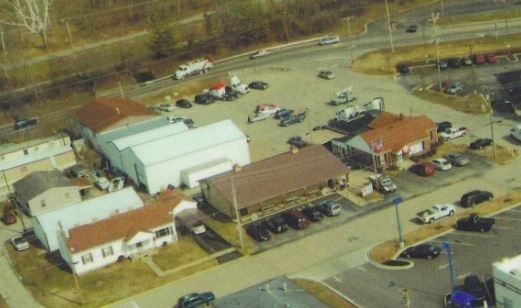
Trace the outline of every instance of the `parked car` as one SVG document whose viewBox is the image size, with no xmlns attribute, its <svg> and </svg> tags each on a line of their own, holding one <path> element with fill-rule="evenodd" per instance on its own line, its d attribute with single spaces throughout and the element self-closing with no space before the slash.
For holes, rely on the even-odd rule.
<svg viewBox="0 0 521 308">
<path fill-rule="evenodd" d="M 475 54 L 477 55 L 473 55 L 472 60 L 473 63 L 479 65 L 484 64 L 486 63 L 486 59 L 484 55 L 482 54 Z"/>
<path fill-rule="evenodd" d="M 406 32 L 409 33 L 413 33 L 417 32 L 417 28 L 418 28 L 416 24 L 411 24 L 406 28 Z"/>
<path fill-rule="evenodd" d="M 495 218 L 481 218 L 479 215 L 472 214 L 466 218 L 462 218 L 457 221 L 456 228 L 457 230 L 468 231 L 483 232 L 487 232 L 491 229 L 495 222 Z"/>
<path fill-rule="evenodd" d="M 398 189 L 396 185 L 389 176 L 385 175 L 377 174 L 375 175 L 369 177 L 369 178 L 374 188 L 380 192 L 385 194 L 394 192 Z"/>
<path fill-rule="evenodd" d="M 266 57 L 272 54 L 267 50 L 263 49 L 264 50 L 260 50 L 250 55 L 250 59 L 255 59 L 263 57 Z"/>
<path fill-rule="evenodd" d="M 417 213 L 417 218 L 420 222 L 424 223 L 428 223 L 430 224 L 437 220 L 447 216 L 451 216 L 455 214 L 455 209 L 453 205 L 451 204 L 437 204 L 426 210 Z"/>
<path fill-rule="evenodd" d="M 192 107 L 192 103 L 189 100 L 185 99 L 178 99 L 175 104 L 177 107 L 184 108 L 190 108 Z"/>
<path fill-rule="evenodd" d="M 445 70 L 449 68 L 448 63 L 448 61 L 444 60 L 439 60 L 438 64 L 436 65 L 438 66 L 440 70 Z"/>
<path fill-rule="evenodd" d="M 323 219 L 323 215 L 318 207 L 311 205 L 302 209 L 301 211 L 310 221 L 315 222 L 321 221 Z"/>
<path fill-rule="evenodd" d="M 470 142 L 469 148 L 473 150 L 476 150 L 485 148 L 492 145 L 492 139 L 488 138 L 480 138 L 478 139 L 477 139 L 471 143 Z"/>
<path fill-rule="evenodd" d="M 340 40 L 339 36 L 327 36 L 322 38 L 321 38 L 319 42 L 319 45 L 323 46 L 338 43 L 340 42 Z"/>
<path fill-rule="evenodd" d="M 215 295 L 211 292 L 204 292 L 202 293 L 192 293 L 184 296 L 178 299 L 177 307 L 180 308 L 189 308 L 198 307 L 204 304 L 204 305 L 208 305 L 214 301 L 215 299 Z"/>
<path fill-rule="evenodd" d="M 21 251 L 29 249 L 29 244 L 28 242 L 23 236 L 19 235 L 20 236 L 16 236 L 10 239 L 10 241 L 13 246 L 17 251 Z"/>
<path fill-rule="evenodd" d="M 286 221 L 281 216 L 277 215 L 272 217 L 271 217 L 263 221 L 263 226 L 273 233 L 278 234 L 287 231 L 288 226 L 287 225 Z"/>
<path fill-rule="evenodd" d="M 200 222 L 197 223 L 191 227 L 191 232 L 196 235 L 202 234 L 202 233 L 206 232 L 206 228 L 204 224 Z"/>
<path fill-rule="evenodd" d="M 311 224 L 309 220 L 305 217 L 303 213 L 297 210 L 293 209 L 283 213 L 282 216 L 288 225 L 292 228 L 296 230 L 299 230 L 307 228 Z"/>
<path fill-rule="evenodd" d="M 38 124 L 38 120 L 37 118 L 34 118 L 30 119 L 20 119 L 16 120 L 14 125 L 14 129 L 19 130 L 19 129 L 30 128 L 36 127 Z"/>
<path fill-rule="evenodd" d="M 443 121 L 441 122 L 437 122 L 437 132 L 439 133 L 447 130 L 447 129 L 452 127 L 452 123 L 447 121 Z"/>
<path fill-rule="evenodd" d="M 270 240 L 271 236 L 267 229 L 260 223 L 251 223 L 246 229 L 247 232 L 255 241 L 260 242 Z"/>
<path fill-rule="evenodd" d="M 158 110 L 164 112 L 172 112 L 174 111 L 174 107 L 169 103 L 163 103 L 158 106 Z"/>
<path fill-rule="evenodd" d="M 407 249 L 400 254 L 400 257 L 405 258 L 417 258 L 432 259 L 436 258 L 440 255 L 441 251 L 440 247 L 430 244 L 421 244 L 416 246 Z"/>
<path fill-rule="evenodd" d="M 319 201 L 318 206 L 323 214 L 330 217 L 339 215 L 341 212 L 341 208 L 340 204 L 332 200 L 324 200 L 320 202 Z"/>
<path fill-rule="evenodd" d="M 435 172 L 435 168 L 431 163 L 425 162 L 424 163 L 420 163 L 412 166 L 409 170 L 414 173 L 421 176 L 430 176 L 434 174 Z"/>
<path fill-rule="evenodd" d="M 468 158 L 464 155 L 462 153 L 456 152 L 452 152 L 454 153 L 449 153 L 443 156 L 446 160 L 447 160 L 454 166 L 463 166 L 468 164 L 469 162 Z"/>
<path fill-rule="evenodd" d="M 454 290 L 453 292 L 449 293 L 444 296 L 444 306 L 442 307 L 449 308 L 472 307 L 484 307 L 482 302 L 477 300 L 475 296 L 461 290 Z"/>
<path fill-rule="evenodd" d="M 166 119 L 172 124 L 177 124 L 175 123 L 183 122 L 185 118 L 185 117 L 168 116 Z"/>
<path fill-rule="evenodd" d="M 238 99 L 239 95 L 238 92 L 234 91 L 230 91 L 232 92 L 227 92 L 223 94 L 218 98 L 219 100 L 228 101 L 232 101 Z"/>
<path fill-rule="evenodd" d="M 306 116 L 306 112 L 304 111 L 302 112 L 295 113 L 297 112 L 295 112 L 286 117 L 280 119 L 280 126 L 285 127 L 294 124 L 303 122 Z"/>
<path fill-rule="evenodd" d="M 16 215 L 14 212 L 10 211 L 4 211 L 1 218 L 1 219 L 4 224 L 7 225 L 15 224 L 17 221 Z"/>
<path fill-rule="evenodd" d="M 327 70 L 321 70 L 318 75 L 319 78 L 322 78 L 327 80 L 334 79 L 335 77 L 335 75 L 331 72 L 333 71 Z"/>
<path fill-rule="evenodd" d="M 277 111 L 274 116 L 276 118 L 274 119 L 279 119 L 289 117 L 294 111 L 295 110 L 287 109 L 281 109 Z"/>
<path fill-rule="evenodd" d="M 448 64 L 450 68 L 460 68 L 462 64 L 462 59 L 458 58 L 452 58 L 448 60 Z"/>
<path fill-rule="evenodd" d="M 444 141 L 462 137 L 468 134 L 469 130 L 465 127 L 460 127 L 458 128 L 454 127 L 450 127 L 452 128 L 447 128 L 446 130 L 439 133 L 439 135 L 440 139 Z"/>
<path fill-rule="evenodd" d="M 248 86 L 249 88 L 257 90 L 264 90 L 268 88 L 269 86 L 270 85 L 266 82 L 262 81 L 252 81 Z"/>
<path fill-rule="evenodd" d="M 437 170 L 444 171 L 450 170 L 452 167 L 451 163 L 447 160 L 443 158 L 439 158 L 431 161 L 431 163 Z"/>
<path fill-rule="evenodd" d="M 472 60 L 470 58 L 466 57 L 462 58 L 461 59 L 461 65 L 464 66 L 471 66 L 472 64 Z"/>
<path fill-rule="evenodd" d="M 469 275 L 465 277 L 463 285 L 463 291 L 464 291 L 471 294 L 476 297 L 477 300 L 483 300 L 487 298 L 488 297 L 488 293 L 484 282 L 476 275 Z"/>
<path fill-rule="evenodd" d="M 447 88 L 446 93 L 454 95 L 461 93 L 463 91 L 463 87 L 461 83 L 460 82 L 456 82 L 452 84 Z"/>
<path fill-rule="evenodd" d="M 490 64 L 497 64 L 498 62 L 497 58 L 495 54 L 488 54 L 484 57 L 486 58 L 486 62 Z"/>
<path fill-rule="evenodd" d="M 215 100 L 215 99 L 212 95 L 208 93 L 203 93 L 205 94 L 196 95 L 194 98 L 194 102 L 197 104 L 202 104 L 204 105 L 213 103 Z"/>
<path fill-rule="evenodd" d="M 410 71 L 409 66 L 408 66 L 404 64 L 398 64 L 396 67 L 396 69 L 400 74 L 405 75 L 409 73 Z"/>
<path fill-rule="evenodd" d="M 301 138 L 303 137 L 298 136 L 294 136 L 290 138 L 289 137 L 288 144 L 289 144 L 294 146 L 298 148 L 301 148 L 306 146 L 307 144 L 308 143 Z"/>
<path fill-rule="evenodd" d="M 475 190 L 464 194 L 461 198 L 460 201 L 460 206 L 465 207 L 470 207 L 480 203 L 486 201 L 492 200 L 494 196 L 491 192 L 479 190 Z"/>
</svg>

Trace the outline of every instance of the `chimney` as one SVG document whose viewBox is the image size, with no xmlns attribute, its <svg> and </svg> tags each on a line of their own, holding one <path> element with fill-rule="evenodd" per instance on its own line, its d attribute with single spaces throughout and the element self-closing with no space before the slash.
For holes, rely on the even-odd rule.
<svg viewBox="0 0 521 308">
<path fill-rule="evenodd" d="M 297 154 L 299 152 L 299 148 L 295 146 L 292 145 L 290 148 L 291 155 L 292 154 Z"/>
<path fill-rule="evenodd" d="M 242 169 L 242 167 L 240 165 L 236 164 L 234 164 L 233 167 L 233 171 L 236 173 L 240 172 Z"/>
</svg>

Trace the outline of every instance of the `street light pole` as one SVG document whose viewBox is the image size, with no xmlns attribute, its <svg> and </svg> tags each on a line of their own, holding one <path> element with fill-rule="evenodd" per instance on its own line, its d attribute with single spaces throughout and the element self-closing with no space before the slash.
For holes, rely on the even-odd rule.
<svg viewBox="0 0 521 308">
<path fill-rule="evenodd" d="M 395 207 L 396 214 L 397 224 L 399 239 L 399 245 L 402 250 L 405 246 L 405 242 L 403 238 L 401 225 L 400 220 L 399 210 L 398 207 L 401 202 L 403 202 L 403 198 L 401 197 L 395 197 L 392 201 Z"/>
<path fill-rule="evenodd" d="M 495 140 L 494 129 L 493 115 L 493 111 L 490 99 L 490 93 L 489 95 L 487 92 L 486 97 L 488 103 L 489 111 L 489 119 L 491 134 L 492 143 L 493 153 L 493 157 L 495 161 L 497 157 L 497 152 Z"/>
<path fill-rule="evenodd" d="M 451 290 L 454 290 L 456 285 L 456 280 L 455 275 L 453 262 L 452 251 L 451 246 L 449 242 L 443 242 L 441 247 L 447 251 L 448 259 L 448 267 L 450 278 L 451 286 Z"/>
<path fill-rule="evenodd" d="M 394 47 L 392 35 L 391 23 L 389 9 L 388 2 L 389 1 L 385 0 L 386 11 L 387 17 L 387 21 L 389 33 L 391 49 L 391 50 L 394 54 Z"/>
<path fill-rule="evenodd" d="M 438 75 L 438 80 L 440 92 L 444 91 L 443 90 L 442 87 L 441 74 L 440 61 L 438 47 L 438 38 L 435 38 L 434 42 L 435 46 L 436 59 Z"/>
<path fill-rule="evenodd" d="M 351 68 L 353 61 L 353 54 L 352 50 L 353 46 L 351 44 L 351 34 L 350 23 L 350 19 L 354 17 L 353 16 L 350 16 L 346 17 L 347 22 L 347 26 L 348 42 L 348 47 L 350 51 L 350 65 L 349 65 Z"/>
</svg>

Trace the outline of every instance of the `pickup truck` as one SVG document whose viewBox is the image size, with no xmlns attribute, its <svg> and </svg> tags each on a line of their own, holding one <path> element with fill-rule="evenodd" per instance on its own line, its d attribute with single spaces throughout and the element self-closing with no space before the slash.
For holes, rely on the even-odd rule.
<svg viewBox="0 0 521 308">
<path fill-rule="evenodd" d="M 369 178 L 374 188 L 381 192 L 385 194 L 394 192 L 397 190 L 397 186 L 393 183 L 390 177 L 385 175 L 377 174 L 378 175 L 370 176 Z"/>
<path fill-rule="evenodd" d="M 464 136 L 468 133 L 468 129 L 465 127 L 458 127 L 460 128 L 450 127 L 452 128 L 448 128 L 440 133 L 439 136 L 444 141 L 453 139 Z"/>
<path fill-rule="evenodd" d="M 456 229 L 459 230 L 468 231 L 485 232 L 489 232 L 495 222 L 495 218 L 483 218 L 477 215 L 471 215 L 466 218 L 459 219 L 457 222 Z"/>
<path fill-rule="evenodd" d="M 428 209 L 417 213 L 417 218 L 423 223 L 432 223 L 436 220 L 442 218 L 446 216 L 450 216 L 454 215 L 455 211 L 455 209 L 453 205 L 449 204 L 442 204 L 438 205 L 435 205 Z"/>
</svg>

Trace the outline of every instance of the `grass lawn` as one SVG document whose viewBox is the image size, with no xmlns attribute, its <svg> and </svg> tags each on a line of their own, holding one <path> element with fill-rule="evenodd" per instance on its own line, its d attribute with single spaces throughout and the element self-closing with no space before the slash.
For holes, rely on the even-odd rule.
<svg viewBox="0 0 521 308">
<path fill-rule="evenodd" d="M 293 279 L 292 282 L 299 286 L 318 299 L 328 306 L 334 308 L 353 308 L 357 306 L 355 306 L 345 300 L 340 296 L 323 285 L 321 283 L 310 280 L 304 279 Z"/>
<path fill-rule="evenodd" d="M 458 111 L 473 114 L 484 114 L 488 113 L 490 109 L 487 102 L 482 95 L 473 93 L 463 96 L 451 95 L 430 89 L 426 89 L 422 91 L 418 91 L 414 92 L 414 95 L 422 99 L 424 99 L 433 103 L 446 106 Z"/>
<path fill-rule="evenodd" d="M 160 248 L 157 255 L 153 255 L 152 259 L 162 270 L 166 271 L 180 266 L 203 258 L 208 257 L 208 253 L 198 246 L 196 242 L 192 240 L 189 236 L 180 236 L 175 244 Z"/>
</svg>

